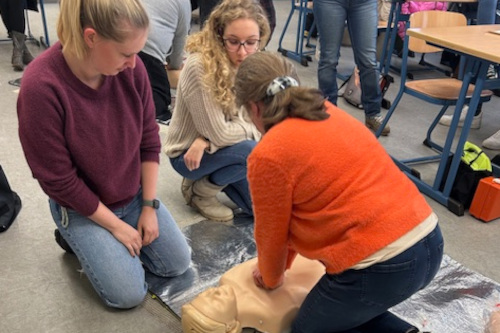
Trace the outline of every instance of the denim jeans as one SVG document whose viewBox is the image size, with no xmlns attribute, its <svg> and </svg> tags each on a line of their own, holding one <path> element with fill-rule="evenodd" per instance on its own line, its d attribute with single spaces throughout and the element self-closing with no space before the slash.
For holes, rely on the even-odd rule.
<svg viewBox="0 0 500 333">
<path fill-rule="evenodd" d="M 375 332 L 392 333 L 400 333 L 407 332 L 413 326 L 387 310 L 407 299 L 412 295 L 429 284 L 439 269 L 443 253 L 443 239 L 438 225 L 432 232 L 410 248 L 393 258 L 360 270 L 348 270 L 336 275 L 325 274 L 307 296 L 299 311 L 292 328 L 293 333 L 339 332 L 346 333 L 371 333 Z"/>
<path fill-rule="evenodd" d="M 159 237 L 149 245 L 142 248 L 140 256 L 132 257 L 126 247 L 107 230 L 91 220 L 73 210 L 62 207 L 50 198 L 50 207 L 53 218 L 61 234 L 75 253 L 84 271 L 101 299 L 110 307 L 126 309 L 139 305 L 143 300 L 147 292 L 147 284 L 145 280 L 145 268 L 154 274 L 164 277 L 172 277 L 182 274 L 188 269 L 191 259 L 191 250 L 186 239 L 169 212 L 162 203 L 157 211 L 159 230 Z M 142 208 L 142 191 L 140 191 L 130 204 L 118 209 L 114 209 L 113 213 L 126 223 L 136 228 Z"/>
<path fill-rule="evenodd" d="M 246 214 L 253 215 L 252 203 L 251 201 L 247 177 L 247 158 L 257 143 L 256 141 L 250 140 L 246 140 L 230 146 L 220 149 L 213 154 L 204 153 L 199 168 L 192 171 L 188 170 L 183 159 L 184 153 L 177 157 L 170 159 L 173 168 L 181 175 L 186 178 L 194 180 L 200 179 L 205 176 L 209 176 L 209 180 L 214 184 L 221 186 L 225 186 L 224 191 L 232 201 L 242 209 Z"/>
<path fill-rule="evenodd" d="M 477 19 L 477 25 L 489 24 L 493 24 L 498 23 L 496 12 L 498 7 L 500 4 L 498 0 L 478 0 Z"/>
<path fill-rule="evenodd" d="M 376 57 L 376 45 L 378 18 L 377 9 L 377 0 L 314 0 L 313 11 L 319 34 L 320 52 L 320 58 L 318 66 L 318 78 L 319 88 L 333 104 L 337 104 L 338 87 L 337 82 L 337 67 L 340 55 L 340 49 L 346 20 L 350 36 L 355 62 L 359 69 L 362 94 L 361 98 L 366 117 L 372 117 L 380 114 L 381 102 L 381 92 L 379 84 L 379 74 Z"/>
</svg>

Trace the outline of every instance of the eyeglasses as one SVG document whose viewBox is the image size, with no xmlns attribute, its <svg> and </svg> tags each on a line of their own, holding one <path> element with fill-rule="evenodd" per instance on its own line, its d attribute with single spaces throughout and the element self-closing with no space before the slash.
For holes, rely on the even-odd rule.
<svg viewBox="0 0 500 333">
<path fill-rule="evenodd" d="M 241 46 L 243 46 L 246 52 L 249 53 L 253 53 L 257 51 L 259 47 L 260 43 L 260 39 L 250 39 L 243 42 L 241 42 L 237 39 L 233 38 L 225 38 L 223 39 L 224 45 L 225 47 L 228 52 L 237 52 L 239 51 Z"/>
</svg>

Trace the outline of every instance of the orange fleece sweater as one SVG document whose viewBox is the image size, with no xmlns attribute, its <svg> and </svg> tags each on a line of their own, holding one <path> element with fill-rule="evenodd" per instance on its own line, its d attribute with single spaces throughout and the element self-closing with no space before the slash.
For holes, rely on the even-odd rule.
<svg viewBox="0 0 500 333">
<path fill-rule="evenodd" d="M 297 252 L 308 258 L 321 261 L 329 274 L 342 272 L 396 240 L 426 219 L 433 212 L 416 187 L 396 165 L 372 133 L 360 122 L 327 101 L 328 120 L 317 121 L 289 118 L 276 125 L 266 133 L 251 154 L 248 161 L 248 175 L 255 216 L 255 236 L 258 253 L 258 264 L 265 284 L 269 287 L 275 287 L 284 271 L 290 267 Z"/>
</svg>

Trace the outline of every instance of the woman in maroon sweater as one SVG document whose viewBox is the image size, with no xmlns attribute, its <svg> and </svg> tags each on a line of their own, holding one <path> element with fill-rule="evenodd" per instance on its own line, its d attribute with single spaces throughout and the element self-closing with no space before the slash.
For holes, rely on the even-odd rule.
<svg viewBox="0 0 500 333">
<path fill-rule="evenodd" d="M 255 283 L 262 288 L 274 289 L 287 282 L 285 273 L 298 253 L 307 258 L 321 262 L 326 272 L 305 299 L 292 326 L 292 333 L 338 332 L 349 333 L 416 333 L 418 328 L 392 314 L 388 309 L 405 300 L 428 284 L 438 271 L 443 253 L 443 241 L 436 216 L 416 187 L 396 166 L 372 133 L 360 122 L 327 101 L 317 89 L 299 87 L 291 63 L 279 55 L 262 52 L 250 56 L 240 64 L 235 81 L 235 92 L 237 104 L 245 106 L 252 120 L 263 136 L 248 158 L 248 176 L 255 217 L 255 236 L 258 254 L 258 266 L 253 273 Z"/>
<path fill-rule="evenodd" d="M 160 144 L 151 90 L 146 71 L 137 54 L 143 47 L 147 37 L 149 20 L 139 0 L 61 0 L 57 32 L 60 41 L 43 53 L 26 69 L 18 100 L 19 134 L 25 155 L 34 176 L 50 199 L 51 212 L 57 226 L 56 235 L 64 248 L 75 253 L 97 293 L 108 306 L 119 308 L 131 308 L 141 303 L 147 291 L 144 267 L 155 274 L 167 277 L 179 275 L 186 271 L 190 262 L 190 249 L 183 235 L 167 209 L 156 197 Z"/>
</svg>

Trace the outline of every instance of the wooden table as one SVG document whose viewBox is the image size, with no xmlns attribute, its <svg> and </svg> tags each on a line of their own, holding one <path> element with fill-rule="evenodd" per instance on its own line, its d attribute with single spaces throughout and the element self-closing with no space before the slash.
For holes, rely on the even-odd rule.
<svg viewBox="0 0 500 333">
<path fill-rule="evenodd" d="M 465 26 L 440 28 L 411 28 L 407 30 L 408 36 L 419 38 L 435 46 L 446 49 L 459 54 L 466 58 L 462 86 L 459 99 L 456 105 L 452 120 L 440 158 L 438 169 L 433 186 L 429 185 L 414 175 L 409 167 L 402 162 L 394 159 L 400 168 L 414 181 L 421 191 L 445 206 L 451 211 L 458 215 L 463 215 L 464 207 L 449 197 L 463 150 L 478 103 L 482 89 L 500 88 L 500 79 L 486 80 L 489 65 L 500 63 L 500 25 L 478 25 L 476 26 Z M 467 90 L 471 81 L 474 82 L 475 87 L 458 141 L 455 150 L 452 151 L 453 140 L 458 129 L 458 124 L 464 103 Z M 440 190 L 440 185 L 444 175 L 448 158 L 452 152 L 453 157 L 444 188 Z M 494 169 L 494 173 L 498 173 L 500 170 Z M 496 30 L 499 34 L 491 33 Z"/>
</svg>

